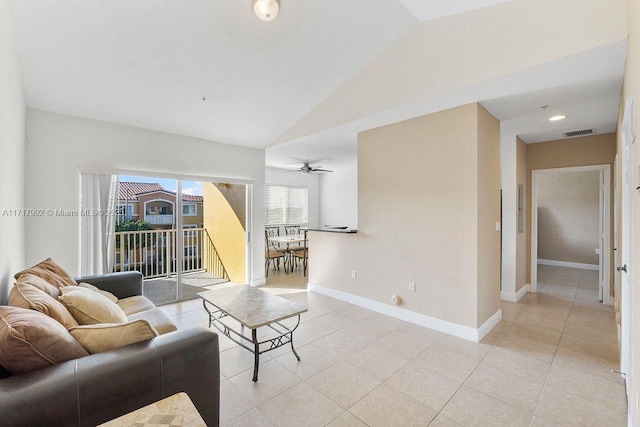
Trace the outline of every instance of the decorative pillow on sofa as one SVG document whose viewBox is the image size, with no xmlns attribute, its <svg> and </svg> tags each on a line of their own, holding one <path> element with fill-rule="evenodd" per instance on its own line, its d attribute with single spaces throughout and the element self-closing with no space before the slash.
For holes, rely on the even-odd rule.
<svg viewBox="0 0 640 427">
<path fill-rule="evenodd" d="M 146 320 L 137 320 L 123 324 L 105 324 L 78 326 L 70 329 L 71 334 L 88 352 L 93 354 L 124 346 L 130 344 L 151 339 L 159 335 L 157 332 Z"/>
<path fill-rule="evenodd" d="M 68 273 L 49 258 L 36 265 L 20 272 L 16 273 L 13 277 L 17 280 L 19 280 L 21 275 L 28 273 L 33 274 L 45 280 L 49 283 L 59 288 L 67 286 L 74 286 L 78 284 Z"/>
<path fill-rule="evenodd" d="M 0 306 L 0 365 L 13 374 L 19 374 L 88 355 L 87 351 L 81 346 L 61 324 L 49 317 L 39 312 L 18 307 Z"/>
<path fill-rule="evenodd" d="M 79 324 L 63 304 L 53 297 L 35 286 L 28 284 L 16 282 L 10 292 L 8 303 L 11 306 L 24 308 L 38 311 L 52 318 L 60 323 L 67 329 L 78 325 Z"/>
<path fill-rule="evenodd" d="M 101 294 L 88 289 L 77 286 L 70 286 L 61 288 L 62 295 L 58 298 L 80 325 L 89 325 L 101 323 L 126 323 L 128 320 L 125 314 L 120 307 Z"/>
<path fill-rule="evenodd" d="M 33 286 L 41 290 L 56 299 L 60 294 L 60 288 L 53 285 L 46 281 L 46 280 L 31 273 L 24 273 L 19 276 L 19 282 Z"/>
<path fill-rule="evenodd" d="M 111 301 L 114 303 L 118 303 L 118 298 L 113 294 L 107 291 L 102 290 L 95 286 L 91 284 L 84 282 L 82 282 L 78 284 L 78 286 L 84 288 L 89 289 L 102 295 L 106 297 Z"/>
</svg>

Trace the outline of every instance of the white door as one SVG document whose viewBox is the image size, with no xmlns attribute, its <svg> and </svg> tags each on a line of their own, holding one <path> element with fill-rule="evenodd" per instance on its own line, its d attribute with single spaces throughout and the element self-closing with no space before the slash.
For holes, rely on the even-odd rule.
<svg viewBox="0 0 640 427">
<path fill-rule="evenodd" d="M 622 189 L 621 234 L 622 251 L 621 258 L 622 266 L 618 266 L 621 276 L 621 370 L 625 375 L 626 386 L 630 415 L 632 414 L 633 406 L 631 374 L 633 355 L 633 349 L 631 345 L 631 326 L 632 276 L 632 256 L 631 237 L 633 233 L 633 166 L 633 149 L 632 145 L 633 139 L 631 127 L 633 98 L 627 100 L 623 121 L 622 132 Z"/>
<path fill-rule="evenodd" d="M 605 288 L 605 260 L 606 258 L 604 253 L 606 233 L 606 229 L 605 228 L 610 226 L 608 222 L 606 223 L 605 219 L 607 216 L 607 210 L 609 206 L 605 201 L 606 194 L 605 189 L 605 179 L 604 172 L 600 170 L 599 183 L 599 246 L 597 250 L 599 262 L 599 300 L 605 304 L 608 304 L 609 296 L 609 290 Z"/>
</svg>

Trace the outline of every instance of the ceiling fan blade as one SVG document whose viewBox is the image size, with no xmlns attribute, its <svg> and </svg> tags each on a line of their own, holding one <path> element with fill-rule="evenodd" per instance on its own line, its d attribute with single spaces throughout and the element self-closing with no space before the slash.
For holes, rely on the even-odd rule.
<svg viewBox="0 0 640 427">
<path fill-rule="evenodd" d="M 322 169 L 318 168 L 314 168 L 313 167 L 312 172 L 333 172 L 332 170 Z"/>
</svg>

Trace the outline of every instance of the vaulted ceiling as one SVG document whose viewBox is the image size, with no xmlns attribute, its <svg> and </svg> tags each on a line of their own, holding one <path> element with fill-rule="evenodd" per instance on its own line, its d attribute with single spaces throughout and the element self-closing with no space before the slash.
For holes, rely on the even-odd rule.
<svg viewBox="0 0 640 427">
<path fill-rule="evenodd" d="M 563 131 L 592 126 L 600 133 L 614 131 L 626 49 L 626 12 L 624 0 L 458 0 L 331 0 L 315 1 L 281 0 L 281 12 L 275 21 L 266 24 L 253 15 L 249 0 L 133 0 L 11 0 L 26 99 L 28 107 L 244 146 L 267 149 L 267 164 L 282 167 L 291 158 L 345 158 L 355 155 L 356 132 L 478 100 L 502 122 L 502 131 L 520 135 L 527 143 L 560 138 Z M 566 113 L 568 120 L 549 126 L 547 112 Z"/>
</svg>

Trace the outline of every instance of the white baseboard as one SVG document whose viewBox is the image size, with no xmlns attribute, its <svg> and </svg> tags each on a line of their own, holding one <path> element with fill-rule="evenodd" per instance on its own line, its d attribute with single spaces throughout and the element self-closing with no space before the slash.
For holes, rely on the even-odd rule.
<svg viewBox="0 0 640 427">
<path fill-rule="evenodd" d="M 405 309 L 376 301 L 330 288 L 308 282 L 307 290 L 324 295 L 386 315 L 405 321 L 475 342 L 479 342 L 493 327 L 499 323 L 502 318 L 502 311 L 499 310 L 477 329 L 432 317 Z"/>
<path fill-rule="evenodd" d="M 599 265 L 580 263 L 551 260 L 539 259 L 536 262 L 540 265 L 544 265 L 564 267 L 579 269 L 589 270 L 593 270 L 598 271 L 599 269 Z"/>
<path fill-rule="evenodd" d="M 524 286 L 520 288 L 521 289 L 516 292 L 511 292 L 501 291 L 500 296 L 502 300 L 513 302 L 517 302 L 525 296 L 530 290 L 530 286 L 529 284 L 525 284 Z"/>
<path fill-rule="evenodd" d="M 261 286 L 266 285 L 266 278 L 259 278 L 261 279 L 256 279 L 251 281 L 250 285 L 254 287 L 258 287 Z"/>
<path fill-rule="evenodd" d="M 502 311 L 503 310 L 499 309 L 486 321 L 477 329 L 478 337 L 477 342 L 481 341 L 485 337 L 502 319 Z"/>
</svg>

